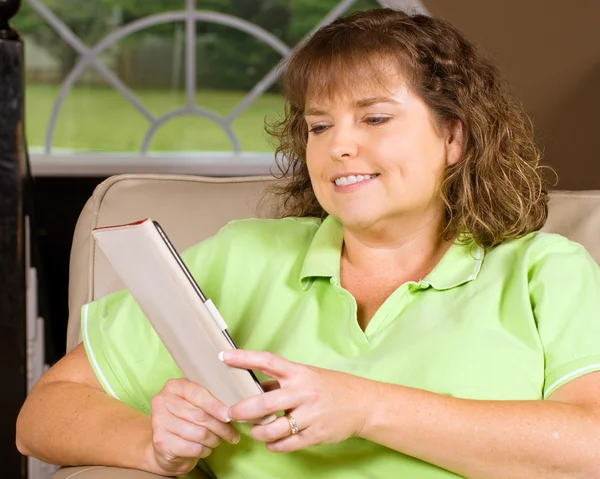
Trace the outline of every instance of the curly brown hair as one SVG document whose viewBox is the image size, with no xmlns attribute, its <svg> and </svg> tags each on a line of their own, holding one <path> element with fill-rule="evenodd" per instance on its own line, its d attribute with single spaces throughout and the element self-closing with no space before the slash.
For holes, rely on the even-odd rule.
<svg viewBox="0 0 600 479">
<path fill-rule="evenodd" d="M 306 164 L 306 153 L 308 130 L 304 117 L 307 98 L 328 97 L 369 82 L 379 82 L 387 65 L 397 65 L 408 85 L 427 105 L 439 124 L 460 120 L 463 128 L 463 152 L 460 162 L 446 168 L 440 189 L 446 212 L 443 237 L 475 242 L 486 248 L 540 229 L 546 221 L 548 196 L 540 160 L 541 154 L 534 141 L 533 126 L 520 104 L 514 101 L 497 68 L 488 60 L 454 27 L 445 21 L 420 14 L 412 15 L 386 8 L 355 13 L 321 28 L 305 43 L 298 46 L 287 60 L 282 77 L 282 87 L 286 101 L 284 116 L 267 124 L 265 129 L 276 141 L 276 157 L 284 182 L 273 190 L 279 196 L 283 216 L 326 216 L 313 191 Z"/>
</svg>

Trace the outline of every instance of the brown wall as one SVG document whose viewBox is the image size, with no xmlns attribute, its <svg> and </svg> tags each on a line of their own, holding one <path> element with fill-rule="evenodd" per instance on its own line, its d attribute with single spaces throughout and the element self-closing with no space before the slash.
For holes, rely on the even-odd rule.
<svg viewBox="0 0 600 479">
<path fill-rule="evenodd" d="M 432 15 L 448 20 L 462 30 L 469 39 L 479 44 L 494 58 L 536 124 L 545 154 L 545 162 L 555 168 L 559 175 L 558 189 L 600 189 L 600 0 L 423 0 Z"/>
</svg>

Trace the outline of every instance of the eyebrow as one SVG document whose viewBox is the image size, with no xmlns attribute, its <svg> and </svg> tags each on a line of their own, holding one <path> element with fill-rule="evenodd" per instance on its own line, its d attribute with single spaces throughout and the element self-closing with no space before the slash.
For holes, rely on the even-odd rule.
<svg viewBox="0 0 600 479">
<path fill-rule="evenodd" d="M 397 101 L 389 97 L 383 96 L 378 96 L 374 97 L 371 97 L 360 99 L 354 102 L 354 108 L 365 108 L 377 104 L 383 103 L 387 103 L 396 105 L 399 104 Z M 304 116 L 319 116 L 326 115 L 328 111 L 318 108 L 309 108 L 305 110 Z"/>
</svg>

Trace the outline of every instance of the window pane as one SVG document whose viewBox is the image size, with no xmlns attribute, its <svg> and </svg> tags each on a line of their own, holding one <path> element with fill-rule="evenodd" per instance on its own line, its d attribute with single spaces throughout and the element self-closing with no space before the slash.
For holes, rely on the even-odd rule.
<svg viewBox="0 0 600 479">
<path fill-rule="evenodd" d="M 233 151 L 232 143 L 225 131 L 217 124 L 211 120 L 194 116 L 181 116 L 168 121 L 158 129 L 150 144 L 149 151 L 178 151 L 182 152 L 197 151 Z"/>
<path fill-rule="evenodd" d="M 56 128 L 54 134 L 53 151 L 60 152 L 66 152 L 77 151 L 138 152 L 143 138 L 150 124 L 139 111 L 116 90 L 99 79 L 94 79 L 93 83 L 85 81 L 77 82 L 65 99 L 57 119 Z M 96 72 L 89 68 L 84 72 L 83 78 L 96 76 Z M 30 86 L 34 91 L 39 86 Z M 144 101 L 143 95 L 140 100 Z"/>
</svg>

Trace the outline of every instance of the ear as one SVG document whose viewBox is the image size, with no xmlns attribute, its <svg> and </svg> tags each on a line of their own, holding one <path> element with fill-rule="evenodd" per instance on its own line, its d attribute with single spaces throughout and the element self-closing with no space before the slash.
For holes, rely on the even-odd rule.
<svg viewBox="0 0 600 479">
<path fill-rule="evenodd" d="M 447 164 L 448 166 L 456 164 L 461 159 L 463 151 L 463 126 L 461 120 L 453 120 L 448 126 L 446 141 L 446 152 Z"/>
</svg>

